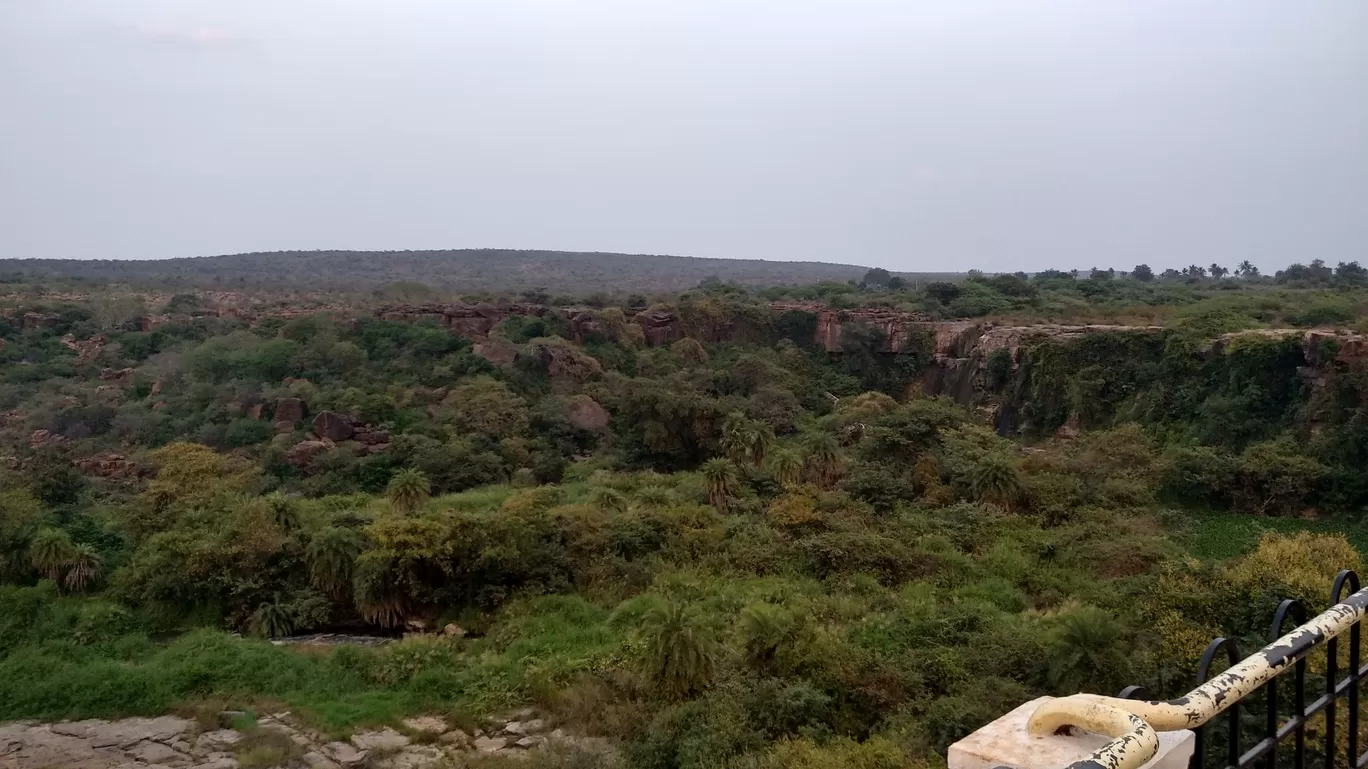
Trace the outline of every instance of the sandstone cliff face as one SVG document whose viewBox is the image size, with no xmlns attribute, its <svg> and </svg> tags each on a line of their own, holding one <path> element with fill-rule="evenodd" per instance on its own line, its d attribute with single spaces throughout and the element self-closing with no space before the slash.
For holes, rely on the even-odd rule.
<svg viewBox="0 0 1368 769">
<path fill-rule="evenodd" d="M 841 311 L 807 305 L 791 305 L 775 304 L 772 309 L 787 311 L 796 310 L 814 312 L 817 317 L 817 328 L 814 342 L 830 353 L 841 353 L 841 327 L 846 322 L 868 325 L 881 331 L 885 339 L 882 352 L 898 353 L 903 349 L 913 330 L 928 325 L 929 319 L 924 315 L 884 308 L 869 308 Z"/>
<path fill-rule="evenodd" d="M 933 361 L 917 384 L 919 390 L 926 395 L 947 395 L 964 404 L 972 404 L 988 391 L 987 370 L 989 356 L 1000 350 L 1007 351 L 1014 371 L 1018 370 L 1023 361 L 1023 350 L 1030 343 L 1038 340 L 1067 341 L 1101 333 L 1159 333 L 1163 328 L 1154 326 L 1078 325 L 1041 324 L 1028 326 L 1002 325 L 979 321 L 929 322 L 934 340 Z"/>
</svg>

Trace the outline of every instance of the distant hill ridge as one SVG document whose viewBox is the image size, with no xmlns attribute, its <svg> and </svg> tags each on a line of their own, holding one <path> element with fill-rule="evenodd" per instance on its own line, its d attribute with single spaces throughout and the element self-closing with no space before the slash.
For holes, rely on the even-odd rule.
<svg viewBox="0 0 1368 769">
<path fill-rule="evenodd" d="M 857 265 L 594 252 L 531 250 L 468 249 L 460 250 L 388 251 L 284 251 L 152 260 L 94 260 L 0 259 L 0 275 L 13 274 L 136 283 L 170 283 L 199 286 L 266 285 L 346 290 L 365 289 L 395 282 L 419 282 L 436 287 L 478 290 L 545 288 L 553 292 L 582 293 L 600 290 L 641 291 L 677 291 L 689 288 L 710 277 L 750 286 L 860 280 L 869 268 Z"/>
</svg>

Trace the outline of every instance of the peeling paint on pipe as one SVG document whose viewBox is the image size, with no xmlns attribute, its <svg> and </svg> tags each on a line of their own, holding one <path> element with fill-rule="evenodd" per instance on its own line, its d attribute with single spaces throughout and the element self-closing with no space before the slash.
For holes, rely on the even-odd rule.
<svg viewBox="0 0 1368 769">
<path fill-rule="evenodd" d="M 1114 737 L 1113 741 L 1086 758 L 1070 765 L 1067 769 L 1138 769 L 1158 752 L 1157 732 L 1198 728 L 1259 688 L 1318 646 L 1348 630 L 1368 613 L 1368 588 L 1359 591 L 1182 697 L 1166 701 L 1129 700 L 1088 694 L 1080 694 L 1053 700 L 1037 709 L 1028 722 L 1028 731 L 1035 736 L 1054 734 L 1062 728 L 1072 726 Z M 1133 719 L 1131 728 L 1122 728 L 1124 719 Z"/>
</svg>

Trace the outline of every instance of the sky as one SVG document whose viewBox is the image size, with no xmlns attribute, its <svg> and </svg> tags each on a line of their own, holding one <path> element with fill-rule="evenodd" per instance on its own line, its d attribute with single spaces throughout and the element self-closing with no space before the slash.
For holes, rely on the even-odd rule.
<svg viewBox="0 0 1368 769">
<path fill-rule="evenodd" d="M 1253 262 L 1267 271 L 1295 261 L 1368 261 L 1368 2 L 1357 0 L 520 0 L 0 0 L 0 258 L 155 258 L 294 249 L 534 248 L 855 263 L 904 271 L 1000 271 Z"/>
</svg>

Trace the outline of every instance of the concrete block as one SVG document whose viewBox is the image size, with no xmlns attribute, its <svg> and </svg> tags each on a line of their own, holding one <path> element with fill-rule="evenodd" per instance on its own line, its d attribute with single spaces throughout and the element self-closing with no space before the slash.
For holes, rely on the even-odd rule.
<svg viewBox="0 0 1368 769">
<path fill-rule="evenodd" d="M 948 769 L 997 769 L 1004 766 L 1013 769 L 1060 769 L 1087 756 L 1111 740 L 1107 736 L 1081 732 L 1076 735 L 1031 736 L 1027 731 L 1027 721 L 1037 707 L 1055 698 L 1042 697 L 1024 704 L 954 744 L 948 750 Z M 1142 769 L 1186 769 L 1194 749 L 1195 735 L 1189 729 L 1175 732 L 1159 732 L 1160 745 L 1157 755 Z"/>
</svg>

